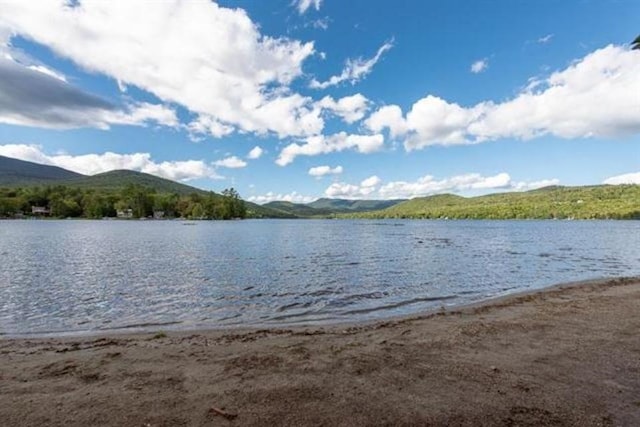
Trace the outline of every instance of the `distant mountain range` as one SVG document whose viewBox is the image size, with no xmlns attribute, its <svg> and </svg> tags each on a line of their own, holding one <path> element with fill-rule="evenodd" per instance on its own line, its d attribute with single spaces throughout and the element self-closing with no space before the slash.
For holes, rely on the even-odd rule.
<svg viewBox="0 0 640 427">
<path fill-rule="evenodd" d="M 58 185 L 62 185 L 87 189 L 115 190 L 131 184 L 154 188 L 157 192 L 176 193 L 182 195 L 208 192 L 191 186 L 145 173 L 128 170 L 116 170 L 89 176 L 70 171 L 59 167 L 41 164 L 0 156 L 0 187 L 20 187 Z M 393 201 L 326 199 L 320 199 L 307 205 L 285 202 L 273 202 L 262 205 L 249 202 L 245 202 L 250 217 L 289 218 L 326 217 L 337 213 L 362 212 L 383 209 L 399 202 Z"/>
<path fill-rule="evenodd" d="M 275 201 L 268 203 L 262 206 L 275 210 L 297 217 L 322 217 L 333 216 L 337 214 L 378 211 L 391 207 L 406 200 L 358 200 L 336 199 L 322 198 L 307 204 L 301 204 L 282 201 Z"/>
<path fill-rule="evenodd" d="M 249 217 L 282 218 L 315 218 L 330 217 L 353 218 L 414 218 L 481 219 L 528 219 L 535 218 L 580 219 L 595 218 L 640 219 L 640 185 L 600 185 L 596 186 L 571 187 L 553 186 L 525 192 L 508 192 L 468 198 L 450 194 L 437 195 L 406 200 L 351 200 L 322 198 L 307 204 L 276 201 L 261 205 L 245 201 Z M 118 170 L 87 176 L 56 167 L 0 156 L 0 188 L 57 185 L 108 190 L 116 190 L 131 184 L 152 188 L 159 192 L 187 195 L 194 193 L 205 194 L 209 192 L 187 185 L 144 173 L 127 170 Z"/>
</svg>

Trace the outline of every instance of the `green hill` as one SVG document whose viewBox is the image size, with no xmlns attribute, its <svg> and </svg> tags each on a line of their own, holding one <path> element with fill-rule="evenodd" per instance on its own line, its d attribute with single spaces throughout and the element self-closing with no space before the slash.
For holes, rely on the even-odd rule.
<svg viewBox="0 0 640 427">
<path fill-rule="evenodd" d="M 448 194 L 412 199 L 383 210 L 372 212 L 344 215 L 346 217 L 373 218 L 418 218 L 433 219 L 438 218 L 461 219 L 624 219 L 640 219 L 640 185 L 622 185 L 616 186 L 600 185 L 598 186 L 572 187 L 555 186 L 524 192 L 514 192 L 494 194 L 469 198 Z"/>
<path fill-rule="evenodd" d="M 396 200 L 358 200 L 338 199 L 322 198 L 308 204 L 307 206 L 317 209 L 324 209 L 333 212 L 343 211 L 360 212 L 385 209 L 405 201 L 404 199 Z"/>
<path fill-rule="evenodd" d="M 3 156 L 0 156 L 0 186 L 23 186 L 26 184 L 37 184 L 43 182 L 67 180 L 83 177 L 83 175 L 58 167 L 40 164 L 16 159 Z"/>
<path fill-rule="evenodd" d="M 285 213 L 292 217 L 302 218 L 317 217 L 324 217 L 335 213 L 335 210 L 327 209 L 317 209 L 305 204 L 300 204 L 283 201 L 274 201 L 262 205 L 263 207 Z"/>
<path fill-rule="evenodd" d="M 332 217 L 339 213 L 364 212 L 383 209 L 404 201 L 405 200 L 358 200 L 336 199 L 322 198 L 307 204 L 294 203 L 283 201 L 275 201 L 264 204 L 263 207 L 288 214 L 292 217 L 301 218 L 313 218 Z"/>
<path fill-rule="evenodd" d="M 169 193 L 175 193 L 181 195 L 187 195 L 193 193 L 206 194 L 206 191 L 190 186 L 156 176 L 140 172 L 128 170 L 115 170 L 90 176 L 84 176 L 59 183 L 64 185 L 81 188 L 89 188 L 105 190 L 109 190 L 121 188 L 130 185 L 140 185 L 146 187 L 152 188 L 158 192 Z"/>
<path fill-rule="evenodd" d="M 169 193 L 184 196 L 193 194 L 206 195 L 212 194 L 210 192 L 187 185 L 145 173 L 128 170 L 116 170 L 89 176 L 84 175 L 58 167 L 40 164 L 7 157 L 0 156 L 0 188 L 19 188 L 55 186 L 63 185 L 63 186 L 88 190 L 117 191 L 130 185 L 135 185 L 149 188 L 159 193 Z M 245 202 L 248 217 L 282 218 L 293 217 L 288 213 L 274 210 L 249 202 Z M 219 196 L 216 192 L 214 196 Z"/>
</svg>

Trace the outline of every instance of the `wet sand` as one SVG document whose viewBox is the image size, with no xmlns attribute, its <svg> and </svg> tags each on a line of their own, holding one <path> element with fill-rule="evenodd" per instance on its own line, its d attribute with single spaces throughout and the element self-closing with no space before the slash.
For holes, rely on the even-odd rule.
<svg viewBox="0 0 640 427">
<path fill-rule="evenodd" d="M 640 426 L 640 279 L 620 279 L 561 286 L 538 292 L 507 297 L 464 308 L 362 325 L 242 331 L 211 331 L 41 339 L 0 339 L 0 424 L 8 426 L 83 426 L 94 425 L 159 426 L 202 425 L 363 425 Z"/>
</svg>

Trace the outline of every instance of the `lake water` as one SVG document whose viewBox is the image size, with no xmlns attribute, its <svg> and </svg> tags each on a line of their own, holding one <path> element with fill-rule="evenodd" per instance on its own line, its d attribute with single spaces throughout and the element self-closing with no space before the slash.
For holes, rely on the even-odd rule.
<svg viewBox="0 0 640 427">
<path fill-rule="evenodd" d="M 376 319 L 463 304 L 513 292 L 542 287 L 562 282 L 605 277 L 640 275 L 640 221 L 485 221 L 255 220 L 185 224 L 179 221 L 51 221 L 0 221 L 0 334 L 11 335 L 58 333 L 80 333 L 103 330 L 155 330 L 328 323 Z"/>
</svg>

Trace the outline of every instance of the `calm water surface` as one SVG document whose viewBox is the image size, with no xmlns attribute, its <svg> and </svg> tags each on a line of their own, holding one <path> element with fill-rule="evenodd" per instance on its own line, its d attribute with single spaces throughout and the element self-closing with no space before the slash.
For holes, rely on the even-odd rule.
<svg viewBox="0 0 640 427">
<path fill-rule="evenodd" d="M 640 221 L 439 221 L 255 220 L 224 222 L 200 222 L 188 226 L 179 221 L 66 221 L 0 221 L 0 334 L 16 335 L 107 330 L 165 329 L 324 323 L 376 319 L 471 302 L 495 296 L 575 280 L 620 276 L 640 275 Z"/>
</svg>

